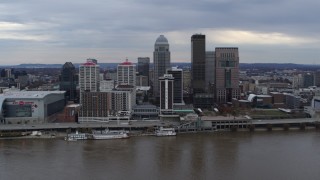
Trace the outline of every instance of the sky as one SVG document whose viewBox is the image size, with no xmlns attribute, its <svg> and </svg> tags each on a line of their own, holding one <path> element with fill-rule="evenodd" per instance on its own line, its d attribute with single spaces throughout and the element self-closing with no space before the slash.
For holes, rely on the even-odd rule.
<svg viewBox="0 0 320 180">
<path fill-rule="evenodd" d="M 239 47 L 240 63 L 281 63 L 320 64 L 320 0 L 314 0 L 209 0 L 61 0 L 0 0 L 0 65 L 11 65 L 25 63 L 43 63 L 48 64 L 69 62 L 78 63 L 84 62 L 88 58 L 94 58 L 103 63 L 114 62 L 123 62 L 126 58 L 135 63 L 138 57 L 149 57 L 153 61 L 154 44 L 158 36 L 162 34 L 169 40 L 171 55 L 171 62 L 191 62 L 191 36 L 197 33 L 206 34 L 206 51 L 213 51 L 215 47 Z"/>
</svg>

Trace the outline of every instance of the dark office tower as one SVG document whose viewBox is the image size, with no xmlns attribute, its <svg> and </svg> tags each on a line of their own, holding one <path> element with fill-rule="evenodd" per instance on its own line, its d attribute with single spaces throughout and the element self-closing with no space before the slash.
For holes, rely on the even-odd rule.
<svg viewBox="0 0 320 180">
<path fill-rule="evenodd" d="M 314 75 L 314 86 L 320 87 L 320 70 L 319 70 L 315 72 Z"/>
<path fill-rule="evenodd" d="M 224 48 L 226 47 L 222 47 L 220 48 L 216 48 L 215 51 L 216 68 L 215 83 L 216 91 L 215 89 L 216 97 L 216 102 L 220 104 L 223 103 L 231 102 L 233 97 L 238 99 L 240 95 L 239 82 L 239 55 L 238 48 L 234 47 Z"/>
<path fill-rule="evenodd" d="M 182 105 L 183 103 L 183 70 L 175 67 L 172 68 L 168 70 L 167 69 L 167 74 L 171 74 L 173 76 L 174 80 L 174 102 L 172 102 L 176 105 Z"/>
<path fill-rule="evenodd" d="M 146 76 L 147 78 L 147 85 L 149 85 L 149 74 L 150 58 L 148 57 L 138 57 L 138 71 L 139 75 Z"/>
<path fill-rule="evenodd" d="M 153 92 L 153 96 L 157 98 L 157 99 L 160 97 L 159 92 L 159 77 L 161 77 L 165 74 L 167 69 L 170 68 L 170 56 L 169 45 L 168 41 L 165 37 L 164 35 L 160 35 L 157 39 L 154 46 L 154 51 L 153 55 L 154 59 L 153 58 L 154 64 L 154 73 Z"/>
<path fill-rule="evenodd" d="M 174 95 L 173 90 L 174 86 L 173 81 L 174 83 L 174 79 L 171 74 L 165 74 L 161 77 L 159 77 L 160 87 L 160 113 L 163 114 L 168 114 L 172 113 L 173 109 L 173 101 Z"/>
<path fill-rule="evenodd" d="M 206 63 L 205 70 L 206 71 L 205 73 L 206 91 L 206 93 L 208 93 L 212 94 L 213 90 L 214 83 L 215 79 L 215 52 L 213 51 L 207 51 L 206 54 L 206 60 L 205 65 Z"/>
<path fill-rule="evenodd" d="M 191 38 L 191 74 L 192 72 L 191 79 L 191 84 L 193 92 L 193 94 L 200 93 L 205 93 L 205 61 L 206 57 L 205 44 L 205 35 L 198 34 L 194 34 Z"/>
<path fill-rule="evenodd" d="M 314 74 L 310 73 L 306 73 L 308 74 L 304 74 L 303 77 L 303 83 L 305 88 L 307 88 L 314 85 Z"/>
<path fill-rule="evenodd" d="M 77 95 L 76 88 L 78 81 L 78 77 L 76 76 L 76 72 L 75 68 L 71 62 L 66 62 L 63 66 L 61 71 L 60 80 L 60 90 L 62 91 L 66 91 L 66 99 L 70 101 L 76 101 L 77 99 Z"/>
</svg>

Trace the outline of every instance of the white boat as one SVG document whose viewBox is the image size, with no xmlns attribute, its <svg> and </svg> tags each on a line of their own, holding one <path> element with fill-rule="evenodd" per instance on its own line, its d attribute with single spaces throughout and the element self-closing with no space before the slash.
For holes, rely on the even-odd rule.
<svg viewBox="0 0 320 180">
<path fill-rule="evenodd" d="M 129 136 L 127 132 L 125 131 L 111 131 L 107 129 L 106 130 L 98 131 L 92 131 L 92 134 L 90 135 L 92 139 L 98 140 L 103 139 L 118 139 L 129 138 Z"/>
<path fill-rule="evenodd" d="M 85 133 L 79 133 L 77 130 L 76 133 L 72 133 L 68 134 L 65 138 L 66 141 L 71 141 L 84 140 L 88 139 L 88 135 Z"/>
<path fill-rule="evenodd" d="M 40 131 L 31 131 L 33 132 L 29 135 L 34 136 L 41 136 L 42 134 L 42 132 Z"/>
<path fill-rule="evenodd" d="M 174 128 L 166 128 L 160 127 L 159 129 L 155 131 L 155 135 L 158 136 L 176 136 L 176 133 Z"/>
</svg>

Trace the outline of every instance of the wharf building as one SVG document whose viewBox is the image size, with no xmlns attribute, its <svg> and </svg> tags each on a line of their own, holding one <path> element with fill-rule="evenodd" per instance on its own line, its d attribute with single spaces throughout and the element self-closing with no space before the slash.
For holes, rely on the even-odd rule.
<svg viewBox="0 0 320 180">
<path fill-rule="evenodd" d="M 215 67 L 215 98 L 217 103 L 220 104 L 231 102 L 233 98 L 239 99 L 240 97 L 239 78 L 239 57 L 238 48 L 236 47 L 217 47 L 219 48 L 215 48 Z"/>
<path fill-rule="evenodd" d="M 155 100 L 159 99 L 160 95 L 159 90 L 160 92 L 159 81 L 158 82 L 160 76 L 161 78 L 166 72 L 166 70 L 170 68 L 170 55 L 169 44 L 167 39 L 164 35 L 160 35 L 157 39 L 154 46 L 153 58 L 154 64 L 154 74 L 153 79 L 154 77 L 153 86 L 153 96 L 157 99 Z"/>
<path fill-rule="evenodd" d="M 174 79 L 174 83 L 173 90 L 174 88 L 173 94 L 174 92 L 173 101 L 174 105 L 182 105 L 184 104 L 183 99 L 183 70 L 175 67 L 172 68 L 167 70 L 167 74 L 171 74 Z"/>
<path fill-rule="evenodd" d="M 46 123 L 51 122 L 55 120 L 55 114 L 63 110 L 65 106 L 66 102 L 65 97 L 65 91 L 9 91 L 0 95 L 0 124 L 31 124 Z"/>
<path fill-rule="evenodd" d="M 158 119 L 159 113 L 159 108 L 157 106 L 149 104 L 145 104 L 141 105 L 137 105 L 134 107 L 133 108 L 132 113 L 132 117 L 135 119 L 149 120 L 152 119 Z"/>
<path fill-rule="evenodd" d="M 146 80 L 142 81 L 145 83 L 142 84 L 145 86 L 149 86 L 149 78 L 150 62 L 150 58 L 148 57 L 138 57 L 138 66 L 137 71 L 139 76 L 142 76 L 146 78 Z M 148 82 L 146 83 L 144 81 Z"/>
<path fill-rule="evenodd" d="M 76 70 L 74 66 L 71 62 L 66 62 L 63 66 L 61 70 L 60 81 L 60 91 L 66 91 L 66 98 L 69 102 L 70 101 L 78 102 L 77 88 L 78 82 L 78 77 L 76 74 Z"/>
</svg>

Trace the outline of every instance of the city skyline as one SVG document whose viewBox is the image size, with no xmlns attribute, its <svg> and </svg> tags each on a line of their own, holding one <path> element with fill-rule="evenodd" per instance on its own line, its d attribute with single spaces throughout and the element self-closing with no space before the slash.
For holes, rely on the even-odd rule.
<svg viewBox="0 0 320 180">
<path fill-rule="evenodd" d="M 114 1 L 57 1 L 47 2 L 36 0 L 31 0 L 27 2 L 9 1 L 0 3 L 0 44 L 2 64 L 9 65 L 25 63 L 58 63 L 62 64 L 67 61 L 78 63 L 88 58 L 96 58 L 102 63 L 121 62 L 127 58 L 134 62 L 140 57 L 152 57 L 154 40 L 161 34 L 165 35 L 170 43 L 171 62 L 191 62 L 191 46 L 190 37 L 197 32 L 206 35 L 207 51 L 213 51 L 215 47 L 239 47 L 241 60 L 242 63 L 262 63 L 266 62 L 275 63 L 319 64 L 318 58 L 320 54 L 319 28 L 317 18 L 320 2 L 309 0 L 304 2 L 287 0 L 262 2 L 253 0 L 246 0 L 234 2 L 226 0 L 206 1 L 147 1 L 143 0 L 122 2 Z"/>
</svg>

